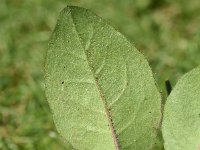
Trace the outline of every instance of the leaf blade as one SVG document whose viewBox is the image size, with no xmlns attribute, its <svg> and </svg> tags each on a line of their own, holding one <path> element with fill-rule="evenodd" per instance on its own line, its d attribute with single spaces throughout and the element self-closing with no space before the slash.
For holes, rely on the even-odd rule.
<svg viewBox="0 0 200 150">
<path fill-rule="evenodd" d="M 199 149 L 200 143 L 199 138 L 200 140 L 200 133 L 199 135 L 200 127 L 199 113 L 200 108 L 200 104 L 199 100 L 200 94 L 199 90 L 200 88 L 200 68 L 196 68 L 185 75 L 180 79 L 172 92 L 168 98 L 165 108 L 163 120 L 163 124 L 162 128 L 165 144 L 165 149 L 168 150 L 188 150 Z"/>
<path fill-rule="evenodd" d="M 149 65 L 145 59 L 121 34 L 105 23 L 102 19 L 85 9 L 76 7 L 67 7 L 61 14 L 60 18 L 51 39 L 47 55 L 46 72 L 46 88 L 47 98 L 53 113 L 55 122 L 58 130 L 64 138 L 70 142 L 76 149 L 119 149 L 119 143 L 121 148 L 134 149 L 144 148 L 149 149 L 154 141 L 147 138 L 155 136 L 155 129 L 158 125 L 160 120 L 160 95 L 156 88 Z M 141 108 L 145 108 L 146 112 L 142 116 L 143 122 L 134 117 L 127 127 L 126 124 L 128 119 L 123 118 L 130 113 L 132 117 L 137 116 Z M 141 135 L 145 135 L 146 143 L 140 141 Z M 127 143 L 125 140 L 124 134 L 130 137 Z M 140 127 L 140 123 L 144 124 L 145 129 Z M 146 92 L 146 87 L 150 88 L 149 92 Z M 139 129 L 145 130 L 139 134 Z M 132 132 L 128 134 L 131 130 L 138 130 Z M 136 97 L 134 98 L 127 98 L 130 96 Z M 86 136 L 87 141 L 82 138 Z M 129 77 L 136 77 L 137 80 Z M 65 127 L 66 122 L 70 123 Z M 131 143 L 134 139 L 136 143 Z M 153 113 L 149 114 L 150 109 Z M 153 109 L 148 106 L 154 106 Z M 137 123 L 137 127 L 133 126 Z M 56 96 L 58 98 L 52 98 Z M 89 135 L 88 131 L 91 131 Z M 147 81 L 142 81 L 144 79 Z M 88 129 L 93 129 L 92 131 Z"/>
</svg>

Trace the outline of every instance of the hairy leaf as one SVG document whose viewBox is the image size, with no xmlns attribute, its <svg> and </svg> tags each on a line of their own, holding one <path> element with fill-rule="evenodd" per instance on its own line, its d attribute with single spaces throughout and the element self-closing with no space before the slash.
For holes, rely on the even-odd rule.
<svg viewBox="0 0 200 150">
<path fill-rule="evenodd" d="M 172 92 L 168 98 L 165 108 L 162 129 L 165 143 L 164 144 L 166 150 L 199 150 L 200 148 L 200 68 L 197 68 L 186 74 L 177 84 L 175 88 Z"/>
<path fill-rule="evenodd" d="M 161 116 L 161 100 L 160 95 L 156 88 L 151 70 L 144 56 L 137 51 L 127 39 L 97 16 L 90 11 L 82 8 L 70 6 L 62 11 L 55 29 L 49 44 L 49 48 L 47 53 L 46 70 L 46 92 L 47 98 L 53 113 L 55 123 L 58 130 L 65 140 L 72 145 L 74 149 L 83 150 L 117 150 L 121 149 L 140 150 L 147 150 L 152 148 L 155 143 L 156 131 L 159 125 Z"/>
</svg>

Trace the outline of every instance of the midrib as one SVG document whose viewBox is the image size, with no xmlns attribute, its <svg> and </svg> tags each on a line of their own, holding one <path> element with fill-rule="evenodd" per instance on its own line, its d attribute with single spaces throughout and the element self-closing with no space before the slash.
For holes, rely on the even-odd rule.
<svg viewBox="0 0 200 150">
<path fill-rule="evenodd" d="M 120 148 L 117 138 L 114 128 L 111 118 L 112 117 L 109 111 L 104 97 L 99 87 L 99 84 L 95 77 L 94 73 L 93 72 L 89 63 L 87 54 L 86 54 L 85 50 L 82 45 L 82 43 L 75 25 L 74 20 L 70 9 L 70 14 L 71 18 L 74 28 L 75 31 L 77 35 L 78 39 L 86 58 L 86 62 L 90 72 L 91 72 L 91 73 L 93 77 L 94 82 L 96 86 L 96 88 L 99 94 L 99 96 L 103 103 L 106 114 L 108 121 L 112 136 L 115 148 L 115 150 L 120 150 Z"/>
</svg>

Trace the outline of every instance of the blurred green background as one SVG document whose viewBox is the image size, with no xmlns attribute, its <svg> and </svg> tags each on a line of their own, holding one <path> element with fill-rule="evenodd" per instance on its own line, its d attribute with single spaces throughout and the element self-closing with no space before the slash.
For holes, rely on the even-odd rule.
<svg viewBox="0 0 200 150">
<path fill-rule="evenodd" d="M 44 80 L 43 73 L 44 59 L 47 46 L 47 42 L 55 24 L 60 11 L 68 4 L 82 6 L 91 9 L 104 18 L 112 25 L 126 36 L 146 57 L 149 61 L 159 88 L 164 98 L 166 94 L 164 85 L 165 79 L 170 79 L 173 86 L 182 75 L 200 64 L 200 0 L 104 0 L 32 0 L 0 0 L 0 150 L 53 150 L 57 149 L 62 150 L 66 149 L 54 127 L 51 114 L 44 93 Z"/>
</svg>

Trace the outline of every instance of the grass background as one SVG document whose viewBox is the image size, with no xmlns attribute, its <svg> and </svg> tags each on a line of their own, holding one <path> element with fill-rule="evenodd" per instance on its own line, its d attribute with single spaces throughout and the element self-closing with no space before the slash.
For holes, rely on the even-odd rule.
<svg viewBox="0 0 200 150">
<path fill-rule="evenodd" d="M 68 4 L 82 6 L 91 9 L 104 18 L 112 25 L 134 43 L 134 44 L 148 59 L 154 73 L 155 78 L 164 98 L 165 94 L 164 81 L 169 78 L 173 86 L 182 75 L 200 64 L 200 0 L 104 0 L 16 0 L 0 0 L 0 150 L 53 150 L 57 149 L 62 150 L 66 149 L 54 127 L 51 114 L 44 93 L 44 81 L 43 74 L 44 58 L 49 37 L 54 27 L 60 11 Z"/>
</svg>

